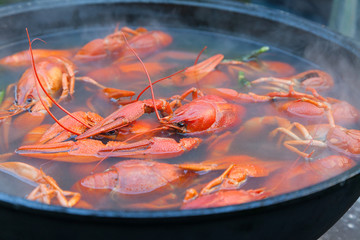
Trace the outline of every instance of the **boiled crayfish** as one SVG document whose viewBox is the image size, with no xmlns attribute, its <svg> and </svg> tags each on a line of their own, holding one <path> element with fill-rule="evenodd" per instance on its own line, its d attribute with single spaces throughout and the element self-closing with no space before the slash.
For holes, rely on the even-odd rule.
<svg viewBox="0 0 360 240">
<path fill-rule="evenodd" d="M 11 162 L 13 155 L 1 154 L 0 168 L 30 182 L 36 187 L 26 198 L 49 204 L 57 204 L 67 207 L 83 207 L 92 204 L 95 209 L 109 205 L 129 209 L 188 209 L 223 206 L 261 200 L 268 197 L 298 189 L 292 185 L 301 180 L 301 188 L 317 183 L 353 167 L 359 155 L 360 130 L 352 129 L 358 119 L 358 110 L 348 103 L 326 96 L 335 83 L 330 74 L 320 70 L 311 70 L 299 73 L 290 64 L 273 61 L 259 61 L 257 57 L 246 60 L 225 60 L 225 54 L 217 53 L 199 59 L 201 54 L 184 53 L 174 50 L 159 51 L 173 42 L 172 36 L 161 31 L 149 31 L 144 28 L 131 29 L 124 27 L 103 38 L 91 41 L 80 49 L 75 56 L 68 59 L 61 56 L 41 57 L 38 63 L 24 73 L 20 81 L 7 89 L 7 95 L 16 88 L 16 96 L 12 102 L 10 97 L 4 101 L 1 112 L 3 124 L 12 116 L 27 110 L 32 114 L 48 112 L 57 123 L 34 127 L 23 140 L 23 144 L 15 150 L 17 161 L 32 161 L 50 160 L 48 164 L 55 169 L 59 166 L 65 166 L 60 174 L 70 173 L 66 184 L 59 184 L 42 170 L 20 162 Z M 128 91 L 130 99 L 122 100 L 123 93 L 110 90 L 88 77 L 78 78 L 98 86 L 112 98 L 111 105 L 115 111 L 101 112 L 94 108 L 78 107 L 71 113 L 63 109 L 67 115 L 58 120 L 51 114 L 50 107 L 72 96 L 76 78 L 75 73 L 78 68 L 85 73 L 112 84 L 122 84 L 137 90 L 139 86 L 147 87 L 134 98 L 135 92 Z M 151 75 L 158 75 L 173 73 L 155 81 L 157 90 L 176 85 L 176 89 L 155 97 Z M 336 155 L 318 151 L 314 147 L 336 151 Z M 149 87 L 151 91 L 151 97 L 139 99 Z M 289 155 L 280 153 L 282 146 L 291 151 Z M 309 146 L 313 151 L 309 155 L 306 151 Z M 72 189 L 68 190 L 61 189 L 60 185 Z M 109 99 L 102 98 L 102 104 Z M 184 67 L 189 61 L 192 65 Z"/>
<path fill-rule="evenodd" d="M 131 96 L 135 94 L 131 91 L 125 91 L 107 88 L 88 77 L 75 77 L 76 66 L 73 62 L 66 58 L 62 57 L 48 57 L 36 64 L 36 71 L 34 74 L 35 62 L 33 67 L 27 69 L 22 75 L 17 84 L 10 85 L 7 90 L 7 98 L 1 107 L 0 118 L 0 123 L 5 133 L 3 138 L 5 145 L 8 145 L 8 135 L 10 124 L 10 117 L 14 116 L 20 113 L 27 111 L 27 113 L 17 119 L 13 124 L 15 126 L 26 118 L 33 119 L 26 126 L 18 127 L 23 129 L 17 134 L 21 136 L 35 126 L 41 123 L 45 117 L 48 109 L 54 104 L 52 98 L 58 97 L 59 98 L 57 102 L 63 101 L 74 94 L 75 80 L 79 80 L 90 83 L 98 87 L 104 92 L 114 95 L 117 91 L 117 95 L 126 96 Z M 10 93 L 13 88 L 15 92 L 15 98 L 11 97 Z M 8 104 L 12 101 L 13 99 L 13 104 Z M 13 139 L 18 138 L 13 136 Z"/>
<path fill-rule="evenodd" d="M 68 59 L 70 59 L 75 55 L 76 49 L 66 49 L 62 50 L 50 49 L 34 49 L 33 52 L 34 59 L 37 63 L 39 61 L 46 60 L 50 57 L 60 57 Z M 0 59 L 0 64 L 4 66 L 11 67 L 26 67 L 31 66 L 31 58 L 29 53 L 27 49 L 24 51 L 18 52 L 9 56 L 3 57 L 5 58 Z"/>
<path fill-rule="evenodd" d="M 84 62 L 103 60 L 108 58 L 117 60 L 118 61 L 127 61 L 125 60 L 134 56 L 132 54 L 127 47 L 124 37 L 129 40 L 129 45 L 133 48 L 143 57 L 144 57 L 164 47 L 169 45 L 172 41 L 172 37 L 164 32 L 158 31 L 148 31 L 144 28 L 139 28 L 135 30 L 131 29 L 127 27 L 124 27 L 120 30 L 116 29 L 115 32 L 109 35 L 102 39 L 96 39 L 91 41 L 81 48 L 77 53 L 74 58 L 75 61 Z"/>
<path fill-rule="evenodd" d="M 55 197 L 57 203 L 62 206 L 67 207 L 71 207 L 79 203 L 81 196 L 78 192 L 65 191 L 60 188 L 55 180 L 51 177 L 47 175 L 40 168 L 40 170 L 30 165 L 20 162 L 7 162 L 3 163 L 0 163 L 0 169 L 15 175 L 17 177 L 36 183 L 37 185 L 33 191 L 27 195 L 27 199 L 41 202 L 46 204 L 50 204 Z"/>
</svg>

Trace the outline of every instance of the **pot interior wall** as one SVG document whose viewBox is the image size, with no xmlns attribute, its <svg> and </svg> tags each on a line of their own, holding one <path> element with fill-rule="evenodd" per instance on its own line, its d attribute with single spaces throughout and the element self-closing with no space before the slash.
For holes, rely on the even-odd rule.
<svg viewBox="0 0 360 240">
<path fill-rule="evenodd" d="M 80 1 L 80 3 L 70 3 L 62 4 L 58 2 L 51 4 L 44 4 L 43 9 L 39 10 L 39 6 L 32 6 L 28 9 L 19 10 L 20 8 L 14 9 L 14 14 L 9 9 L 2 18 L 0 29 L 0 46 L 6 47 L 9 41 L 20 41 L 26 39 L 25 28 L 28 27 L 34 37 L 59 32 L 98 26 L 113 26 L 117 23 L 124 25 L 175 28 L 189 28 L 222 33 L 248 38 L 271 46 L 279 48 L 309 60 L 348 84 L 353 84 L 359 87 L 357 79 L 357 70 L 360 63 L 355 49 L 336 35 L 323 30 L 321 26 L 315 26 L 304 20 L 281 14 L 275 11 L 269 11 L 257 6 L 236 4 L 227 6 L 221 6 L 211 3 L 200 4 L 195 2 L 168 1 L 152 1 L 148 2 L 132 1 L 101 3 L 96 3 Z"/>
</svg>

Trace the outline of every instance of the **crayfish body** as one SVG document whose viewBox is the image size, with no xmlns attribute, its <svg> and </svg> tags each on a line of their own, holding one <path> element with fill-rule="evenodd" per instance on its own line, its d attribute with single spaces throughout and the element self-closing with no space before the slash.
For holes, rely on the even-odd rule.
<svg viewBox="0 0 360 240">
<path fill-rule="evenodd" d="M 173 115 L 166 118 L 168 120 L 167 124 L 171 124 L 179 127 L 181 133 L 192 134 L 198 134 L 216 132 L 231 127 L 240 122 L 245 112 L 245 108 L 240 105 L 232 104 L 217 96 L 213 95 L 207 95 L 202 97 L 198 98 L 187 104 L 186 104 L 175 110 Z"/>
</svg>

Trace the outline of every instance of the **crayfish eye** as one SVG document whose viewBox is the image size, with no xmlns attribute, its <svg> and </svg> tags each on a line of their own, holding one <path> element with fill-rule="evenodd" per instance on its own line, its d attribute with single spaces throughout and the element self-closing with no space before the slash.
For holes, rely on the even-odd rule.
<svg viewBox="0 0 360 240">
<path fill-rule="evenodd" d="M 117 132 L 114 130 L 112 130 L 106 133 L 109 135 L 113 135 Z"/>
<path fill-rule="evenodd" d="M 310 78 L 314 78 L 319 77 L 319 74 L 315 72 L 311 72 L 307 74 L 298 80 L 301 82 L 302 82 Z"/>
<path fill-rule="evenodd" d="M 29 97 L 26 99 L 26 103 L 30 104 L 33 100 L 33 98 Z"/>
<path fill-rule="evenodd" d="M 178 127 L 183 128 L 186 126 L 184 122 L 178 122 L 177 125 Z"/>
</svg>

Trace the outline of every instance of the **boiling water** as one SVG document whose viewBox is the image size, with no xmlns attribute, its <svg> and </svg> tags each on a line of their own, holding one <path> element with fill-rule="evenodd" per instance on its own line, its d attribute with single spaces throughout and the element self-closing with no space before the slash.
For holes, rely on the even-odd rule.
<svg viewBox="0 0 360 240">
<path fill-rule="evenodd" d="M 169 60 L 175 67 L 160 71 L 151 77 L 153 81 L 161 78 L 193 64 L 197 55 L 203 47 L 208 46 L 199 61 L 219 53 L 224 54 L 226 59 L 236 59 L 264 46 L 262 44 L 244 39 L 212 33 L 177 29 L 177 30 L 165 30 L 172 35 L 174 40 L 172 44 L 162 51 L 179 51 L 194 57 L 186 57 L 180 60 L 169 56 Z M 167 197 L 166 204 L 162 202 L 157 204 L 153 209 L 170 208 L 179 208 L 184 197 L 186 189 L 193 187 L 197 189 L 218 176 L 224 171 L 202 172 L 195 173 L 187 170 L 184 176 L 170 185 L 148 194 L 129 195 L 112 193 L 108 193 L 100 197 L 96 192 L 91 194 L 83 193 L 83 200 L 92 204 L 94 209 L 105 209 L 148 208 L 143 203 L 156 201 L 160 196 Z M 226 154 L 230 156 L 240 155 L 248 155 L 264 161 L 274 161 L 293 162 L 299 157 L 287 149 L 277 145 L 278 138 L 269 139 L 267 134 L 277 126 L 270 126 L 264 128 L 259 135 L 244 134 L 240 133 L 235 138 Z M 72 188 L 75 183 L 86 176 L 90 175 L 97 162 L 84 164 L 59 162 L 37 159 L 33 159 L 15 154 L 6 161 L 21 161 L 43 169 L 45 173 L 53 177 L 63 189 L 68 190 Z M 74 98 L 61 104 L 70 111 L 95 111 L 104 117 L 119 108 L 116 103 L 104 99 L 96 88 L 80 82 L 76 82 Z M 42 37 L 47 43 L 36 42 L 32 48 L 71 48 L 83 45 L 92 39 L 102 37 L 109 33 L 113 30 L 107 29 L 89 29 L 85 32 L 77 31 Z M 270 50 L 260 56 L 261 60 L 281 61 L 291 64 L 298 72 L 318 68 L 310 62 L 270 46 Z M 170 163 L 182 163 L 186 162 L 199 163 L 209 158 L 209 143 L 205 142 L 210 136 L 197 136 L 205 140 L 198 148 L 173 159 L 164 159 L 156 161 Z M 114 76 L 114 80 L 104 81 L 105 86 L 134 91 L 137 94 L 148 85 L 146 75 L 140 73 L 138 79 L 128 79 L 122 76 Z M 191 87 L 204 88 L 201 81 L 185 87 L 174 86 L 170 78 L 154 86 L 155 98 L 169 98 L 174 95 L 181 94 Z M 243 104 L 246 110 L 242 123 L 254 117 L 279 114 L 276 109 L 277 102 L 256 104 Z M 0 190 L 9 194 L 25 197 L 33 188 L 27 183 L 14 178 L 14 186 L 7 184 L 1 184 Z M 8 84 L 17 82 L 24 70 L 23 69 L 16 71 L 3 68 L 0 74 L 2 89 L 6 88 Z M 23 134 L 15 134 L 21 126 L 11 130 L 9 149 L 1 145 L 1 154 L 12 152 L 23 144 Z M 245 183 L 241 185 L 241 189 L 252 189 L 261 188 L 268 180 L 268 176 L 258 178 L 249 178 Z M 14 44 L 2 49 L 0 56 L 4 56 L 10 52 L 16 52 L 27 48 L 26 41 Z M 119 158 L 108 158 L 96 168 L 95 172 L 101 172 L 118 162 L 124 160 Z M 225 87 L 234 89 L 238 91 L 246 91 L 236 79 L 232 82 L 227 82 Z M 316 152 L 318 157 L 335 154 L 327 149 L 323 149 Z M 59 118 L 66 116 L 63 112 L 54 107 L 50 110 Z M 154 113 L 145 115 L 139 119 L 154 119 L 153 123 L 158 124 Z M 1 173 L 0 177 L 9 183 L 9 174 Z M 54 124 L 53 120 L 48 116 L 42 124 Z M 171 137 L 178 139 L 188 136 L 172 133 Z M 235 132 L 243 125 L 241 123 L 228 130 Z M 337 98 L 336 91 L 331 91 L 325 94 Z M 87 74 L 88 69 L 79 71 L 78 76 Z M 222 86 L 222 79 L 218 79 L 215 87 Z M 150 98 L 149 90 L 142 97 L 142 99 Z M 162 136 L 170 136 L 170 134 L 163 131 Z M 88 100 L 92 105 L 94 109 L 90 110 Z M 275 175 L 276 171 L 269 175 L 269 178 Z M 143 59 L 145 62 L 153 56 Z M 357 126 L 346 126 L 351 129 Z M 91 68 L 99 68 L 92 64 Z M 219 136 L 224 132 L 218 132 Z"/>
</svg>

